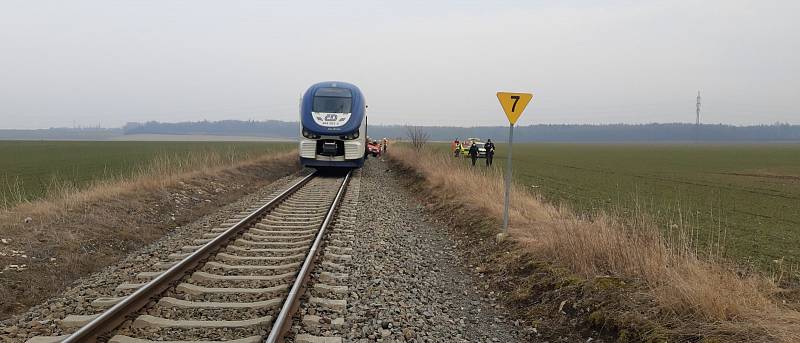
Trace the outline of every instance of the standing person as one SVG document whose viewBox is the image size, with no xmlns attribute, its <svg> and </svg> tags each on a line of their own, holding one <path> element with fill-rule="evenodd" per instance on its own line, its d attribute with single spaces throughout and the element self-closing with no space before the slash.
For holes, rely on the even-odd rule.
<svg viewBox="0 0 800 343">
<path fill-rule="evenodd" d="M 473 166 L 475 166 L 476 161 L 478 154 L 478 149 L 477 144 L 472 144 L 469 149 L 469 152 L 468 152 L 471 159 L 472 165 Z"/>
<path fill-rule="evenodd" d="M 382 147 L 382 152 L 385 154 L 387 150 L 388 140 L 387 138 L 383 138 Z"/>
<path fill-rule="evenodd" d="M 491 166 L 493 162 L 493 157 L 495 149 L 495 146 L 491 139 L 488 139 L 486 144 L 484 146 L 486 153 L 486 166 Z"/>
<path fill-rule="evenodd" d="M 458 139 L 456 139 L 451 145 L 451 151 L 455 152 L 454 153 L 454 157 L 458 157 L 460 153 L 460 144 Z"/>
</svg>

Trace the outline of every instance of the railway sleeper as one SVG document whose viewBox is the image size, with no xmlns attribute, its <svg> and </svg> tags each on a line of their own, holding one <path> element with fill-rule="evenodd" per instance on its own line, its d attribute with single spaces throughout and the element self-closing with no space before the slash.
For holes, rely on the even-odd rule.
<svg viewBox="0 0 800 343">
<path fill-rule="evenodd" d="M 99 309 L 105 309 L 109 308 L 113 306 L 119 302 L 125 299 L 127 297 L 101 297 L 94 299 L 91 303 L 91 307 Z"/>
<path fill-rule="evenodd" d="M 283 248 L 259 248 L 259 247 L 236 245 L 232 244 L 227 246 L 222 251 L 234 252 L 238 255 L 243 254 L 258 254 L 262 255 L 267 254 L 271 256 L 286 256 L 302 252 L 307 251 L 307 247 Z M 173 257 L 173 261 L 164 262 L 160 262 L 155 265 L 158 268 L 163 269 L 167 269 L 181 260 L 177 254 L 169 257 Z M 182 254 L 187 256 L 203 246 L 185 246 L 180 249 L 187 252 Z"/>
<path fill-rule="evenodd" d="M 244 338 L 232 340 L 220 341 L 197 340 L 187 341 L 165 341 L 159 340 L 157 341 L 144 339 L 134 338 L 128 336 L 120 335 L 114 335 L 107 343 L 223 343 L 261 343 L 263 338 L 260 336 L 252 336 Z"/>
<path fill-rule="evenodd" d="M 63 319 L 59 321 L 60 326 L 65 329 L 76 329 L 81 327 L 98 317 L 101 314 L 94 314 L 90 315 L 68 315 Z"/>
<path fill-rule="evenodd" d="M 275 242 L 271 241 L 254 241 L 241 238 L 234 241 L 235 244 L 240 245 L 247 245 L 257 247 L 281 247 L 285 248 L 302 247 L 306 247 L 310 245 L 313 240 L 312 239 L 308 239 L 301 241 L 290 242 L 282 241 Z"/>
<path fill-rule="evenodd" d="M 293 210 L 312 211 L 319 211 L 324 209 L 327 210 L 330 199 L 328 199 L 324 202 L 297 202 L 291 201 L 285 202 L 278 207 L 281 208 Z"/>
<path fill-rule="evenodd" d="M 216 259 L 226 261 L 237 261 L 241 262 L 244 261 L 267 262 L 285 262 L 289 261 L 294 262 L 301 261 L 305 258 L 305 254 L 298 254 L 286 256 L 243 256 L 230 254 L 222 252 L 216 255 Z"/>
<path fill-rule="evenodd" d="M 181 261 L 161 261 L 154 264 L 154 268 L 161 270 L 166 270 L 177 264 L 177 263 Z"/>
<path fill-rule="evenodd" d="M 331 231 L 340 234 L 352 235 L 355 234 L 355 231 L 348 229 L 344 229 L 340 227 L 342 226 L 336 225 L 334 229 L 334 230 Z"/>
<path fill-rule="evenodd" d="M 333 240 L 338 241 L 351 242 L 355 240 L 355 236 L 353 235 L 339 233 L 335 232 L 331 232 L 328 237 Z"/>
<path fill-rule="evenodd" d="M 115 290 L 115 292 L 123 294 L 128 294 L 132 293 L 139 288 L 146 284 L 147 283 L 130 283 L 127 282 L 118 284 Z"/>
<path fill-rule="evenodd" d="M 260 295 L 279 294 L 288 291 L 290 284 L 284 284 L 276 286 L 264 288 L 245 288 L 223 287 L 205 287 L 187 283 L 181 283 L 176 287 L 176 291 L 196 296 L 201 296 L 209 294 L 256 294 Z"/>
<path fill-rule="evenodd" d="M 279 308 L 283 302 L 283 298 L 274 298 L 269 300 L 250 302 L 222 302 L 200 301 L 191 301 L 179 299 L 171 297 L 164 297 L 159 300 L 158 305 L 164 307 L 192 309 L 272 309 Z"/>
<path fill-rule="evenodd" d="M 343 218 L 337 218 L 334 222 L 334 226 L 341 227 L 341 226 L 348 227 L 352 226 L 355 222 L 355 219 Z"/>
<path fill-rule="evenodd" d="M 252 228 L 247 232 L 257 235 L 282 236 L 295 236 L 293 235 L 303 236 L 311 234 L 312 235 L 318 231 L 318 226 L 314 228 L 308 228 L 301 230 L 276 230 L 268 229 Z"/>
<path fill-rule="evenodd" d="M 344 247 L 337 245 L 327 245 L 325 250 L 329 250 L 334 253 L 339 254 L 346 254 L 348 255 L 352 253 L 353 249 L 350 247 Z"/>
<path fill-rule="evenodd" d="M 278 265 L 267 266 L 261 265 L 230 265 L 220 262 L 212 261 L 206 263 L 204 266 L 204 270 L 219 270 L 236 272 L 243 273 L 241 272 L 258 273 L 271 273 L 265 275 L 272 275 L 278 273 L 297 270 L 301 267 L 301 262 L 296 262 Z M 265 274 L 256 274 L 260 276 Z"/>
<path fill-rule="evenodd" d="M 282 227 L 260 228 L 258 229 L 254 228 L 247 231 L 249 233 L 256 236 L 266 237 L 270 237 L 270 239 L 276 239 L 299 238 L 297 237 L 304 238 L 315 237 L 319 229 L 320 225 L 318 225 L 300 228 Z"/>
<path fill-rule="evenodd" d="M 323 298 L 311 296 L 309 299 L 309 303 L 315 306 L 320 307 L 324 309 L 339 313 L 346 311 L 347 304 L 346 300 L 342 299 L 335 299 Z"/>
<path fill-rule="evenodd" d="M 288 225 L 284 223 L 278 222 L 267 223 L 263 222 L 255 223 L 255 227 L 261 229 L 270 231 L 283 230 L 300 230 L 315 229 L 319 228 L 320 224 L 319 223 L 315 224 L 301 225 Z"/>
<path fill-rule="evenodd" d="M 311 208 L 297 208 L 290 206 L 280 206 L 265 214 L 265 216 L 271 216 L 290 217 L 294 218 L 317 217 L 324 217 L 327 212 L 328 208 L 319 206 L 314 206 Z"/>
<path fill-rule="evenodd" d="M 346 284 L 349 275 L 345 273 L 337 273 L 324 271 L 319 274 L 319 281 L 327 284 L 334 285 L 339 285 Z"/>
<path fill-rule="evenodd" d="M 297 232 L 309 232 L 302 234 L 288 234 L 290 235 L 285 234 L 263 235 L 252 232 L 243 233 L 243 237 L 248 238 L 252 240 L 266 240 L 289 241 L 298 241 L 312 239 L 316 236 L 315 235 L 314 230 L 309 230 L 305 231 L 294 231 Z"/>
<path fill-rule="evenodd" d="M 276 232 L 278 233 L 289 232 L 315 231 L 311 228 L 306 228 L 302 230 L 291 231 L 283 230 L 273 230 L 253 227 L 248 229 L 247 228 L 247 232 Z M 220 227 L 218 228 L 213 228 L 210 233 L 204 234 L 205 235 L 215 235 L 215 237 L 224 232 L 230 228 L 224 228 Z"/>
<path fill-rule="evenodd" d="M 346 270 L 347 268 L 346 266 L 332 262 L 328 261 L 322 261 L 321 266 L 326 270 L 332 270 L 337 272 L 341 272 Z"/>
<path fill-rule="evenodd" d="M 327 213 L 329 208 L 325 207 L 326 208 L 279 208 L 265 215 L 264 218 L 271 216 L 285 217 L 312 218 L 324 218 Z"/>
<path fill-rule="evenodd" d="M 279 282 L 291 280 L 295 278 L 296 273 L 290 272 L 282 274 L 270 275 L 222 275 L 207 273 L 208 272 L 196 271 L 189 279 L 194 282 L 200 282 L 204 281 L 209 282 L 254 282 Z"/>
<path fill-rule="evenodd" d="M 279 207 L 274 210 L 271 213 L 277 214 L 290 215 L 306 214 L 311 215 L 320 215 L 324 216 L 327 212 L 327 209 L 311 210 L 298 210 Z"/>
<path fill-rule="evenodd" d="M 296 211 L 301 210 L 307 212 L 320 212 L 327 209 L 329 204 L 332 199 L 325 199 L 323 202 L 318 199 L 307 199 L 293 200 L 291 199 L 286 202 L 284 202 L 275 208 L 278 209 Z"/>
<path fill-rule="evenodd" d="M 262 220 L 269 220 L 271 219 L 289 222 L 320 221 L 325 218 L 325 213 L 313 214 L 309 213 L 283 214 L 273 212 L 265 216 Z"/>
<path fill-rule="evenodd" d="M 294 196 L 287 199 L 280 204 L 281 207 L 288 205 L 292 206 L 309 207 L 324 207 L 328 205 L 335 195 L 330 194 L 322 194 L 318 189 L 312 192 L 297 194 L 299 196 Z M 330 192 L 328 190 L 323 191 L 326 193 Z M 324 196 L 320 199 L 320 195 Z"/>
<path fill-rule="evenodd" d="M 68 333 L 67 335 L 53 336 L 39 336 L 33 337 L 25 341 L 25 343 L 58 343 L 69 337 Z"/>
<path fill-rule="evenodd" d="M 227 251 L 231 251 L 247 253 L 262 254 L 271 254 L 281 256 L 293 255 L 294 254 L 304 252 L 308 250 L 307 247 L 291 248 L 260 248 L 244 247 L 236 245 L 229 245 L 224 249 Z"/>
<path fill-rule="evenodd" d="M 346 263 L 351 261 L 353 256 L 349 255 L 342 255 L 336 254 L 326 251 L 324 254 L 323 258 L 334 262 L 341 263 Z"/>
<path fill-rule="evenodd" d="M 183 329 L 200 328 L 241 328 L 260 327 L 268 325 L 272 322 L 273 316 L 267 316 L 243 320 L 221 321 L 189 320 L 181 320 L 169 319 L 147 315 L 139 315 L 133 322 L 132 327 L 137 328 L 179 328 Z"/>
<path fill-rule="evenodd" d="M 311 225 L 317 225 L 321 224 L 323 218 L 312 218 L 308 217 L 302 218 L 283 218 L 272 216 L 267 216 L 260 221 L 260 223 L 278 223 L 283 226 L 297 226 L 302 225 L 306 226 Z"/>
<path fill-rule="evenodd" d="M 189 245 L 181 247 L 181 251 L 191 253 L 201 248 L 203 246 L 201 245 Z"/>
<path fill-rule="evenodd" d="M 324 206 L 304 207 L 300 206 L 296 206 L 280 207 L 275 211 L 268 213 L 267 216 L 273 215 L 292 216 L 299 216 L 304 217 L 315 216 L 324 217 L 329 208 L 327 204 Z"/>
<path fill-rule="evenodd" d="M 151 280 L 164 273 L 162 272 L 164 271 L 158 271 L 156 272 L 141 272 L 136 275 L 136 279 L 139 280 Z"/>
<path fill-rule="evenodd" d="M 337 299 L 345 299 L 348 294 L 348 286 L 333 285 L 329 285 L 324 283 L 316 282 L 311 290 L 313 295 L 320 297 L 323 297 Z"/>
<path fill-rule="evenodd" d="M 342 343 L 343 339 L 340 337 L 331 337 L 317 336 L 306 334 L 301 334 L 296 336 L 294 342 L 297 343 Z"/>
<path fill-rule="evenodd" d="M 297 223 L 289 223 L 282 221 L 263 221 L 256 224 L 256 228 L 278 230 L 301 230 L 306 229 L 319 228 L 321 222 Z"/>
</svg>

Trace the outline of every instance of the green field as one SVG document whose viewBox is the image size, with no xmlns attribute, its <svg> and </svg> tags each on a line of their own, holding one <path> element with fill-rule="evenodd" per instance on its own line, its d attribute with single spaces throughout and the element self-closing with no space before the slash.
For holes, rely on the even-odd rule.
<svg viewBox="0 0 800 343">
<path fill-rule="evenodd" d="M 800 261 L 800 144 L 719 145 L 663 144 L 514 144 L 514 178 L 554 203 L 562 202 L 582 213 L 592 214 L 600 209 L 622 215 L 635 213 L 637 207 L 652 217 L 667 230 L 680 227 L 697 229 L 694 234 L 699 246 L 707 248 L 709 241 L 723 241 L 725 254 L 746 263 L 751 262 L 761 268 L 771 270 L 775 260 L 783 258 L 796 266 Z M 495 164 L 502 166 L 507 156 L 505 146 L 499 145 Z"/>
<path fill-rule="evenodd" d="M 230 159 L 235 160 L 263 152 L 286 150 L 294 147 L 294 143 L 252 142 L 164 142 L 102 141 L 0 141 L 0 207 L 7 207 L 19 202 L 38 199 L 59 186 L 82 187 L 96 180 L 128 176 L 146 166 L 155 159 L 167 159 L 176 164 L 203 153 L 213 152 Z"/>
</svg>

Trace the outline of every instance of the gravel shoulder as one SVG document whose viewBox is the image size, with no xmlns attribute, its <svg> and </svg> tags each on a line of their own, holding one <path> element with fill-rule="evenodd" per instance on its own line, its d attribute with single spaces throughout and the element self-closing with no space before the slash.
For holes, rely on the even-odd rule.
<svg viewBox="0 0 800 343">
<path fill-rule="evenodd" d="M 360 342 L 373 341 L 442 342 L 528 342 L 527 332 L 519 323 L 512 320 L 499 300 L 473 266 L 463 265 L 456 241 L 447 227 L 425 213 L 423 208 L 402 184 L 399 175 L 390 169 L 389 164 L 379 159 L 369 159 L 362 171 L 358 218 L 356 222 L 349 284 L 350 292 L 346 317 L 349 332 L 345 332 L 346 341 Z"/>
</svg>

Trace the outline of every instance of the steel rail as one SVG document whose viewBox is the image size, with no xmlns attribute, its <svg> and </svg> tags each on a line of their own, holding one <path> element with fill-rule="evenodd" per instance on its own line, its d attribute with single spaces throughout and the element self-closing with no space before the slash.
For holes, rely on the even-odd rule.
<svg viewBox="0 0 800 343">
<path fill-rule="evenodd" d="M 265 343 L 278 343 L 283 342 L 283 336 L 287 332 L 291 325 L 291 319 L 299 306 L 298 299 L 305 291 L 305 286 L 310 275 L 311 270 L 328 226 L 333 219 L 336 210 L 344 194 L 351 177 L 352 171 L 349 170 L 342 183 L 320 228 L 297 277 L 285 300 L 281 309 L 275 320 Z"/>
<path fill-rule="evenodd" d="M 232 226 L 212 240 L 146 284 L 137 289 L 134 293 L 128 296 L 107 310 L 62 341 L 64 343 L 92 342 L 97 340 L 97 338 L 115 329 L 131 315 L 143 308 L 154 298 L 158 296 L 187 274 L 192 271 L 215 252 L 226 245 L 242 231 L 248 228 L 250 224 L 268 211 L 272 209 L 315 177 L 318 172 L 314 171 L 300 180 L 271 200 Z"/>
</svg>

